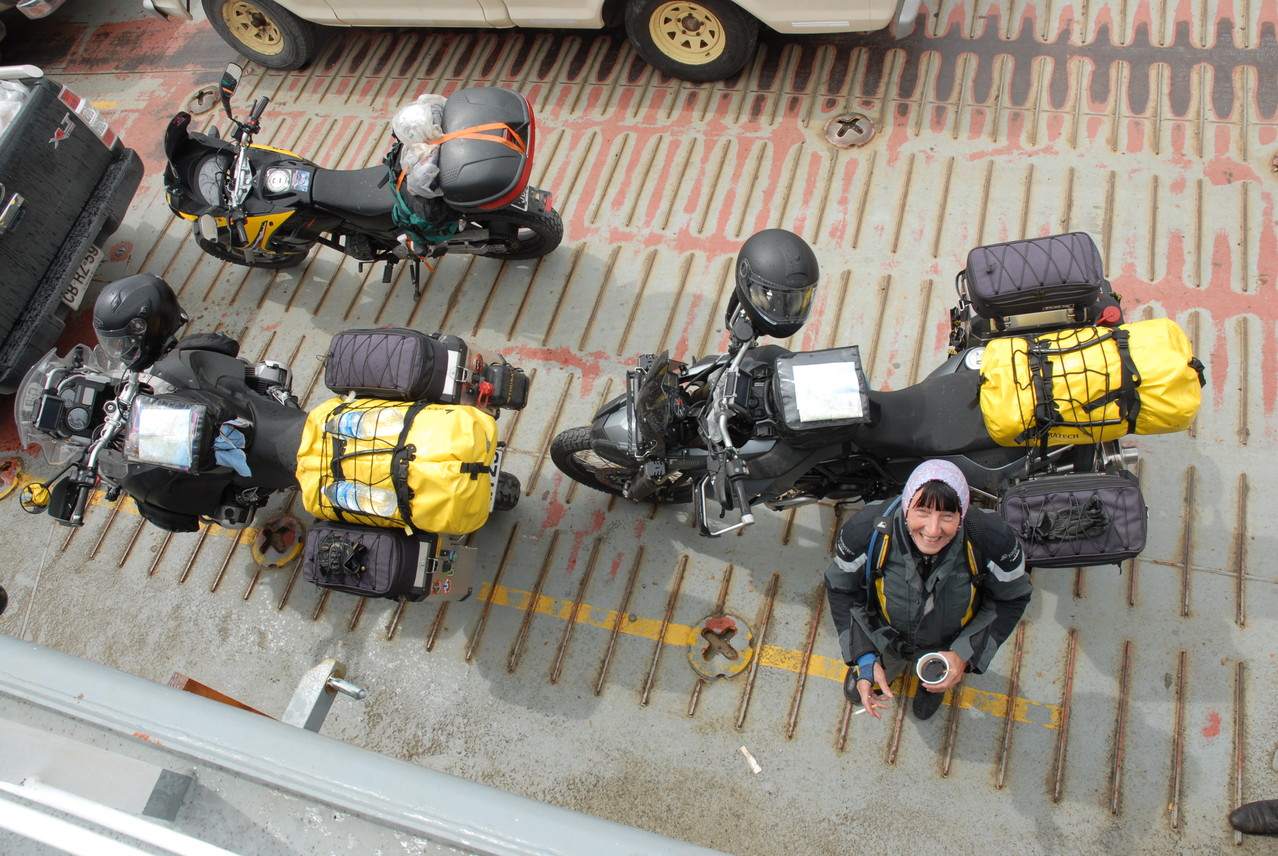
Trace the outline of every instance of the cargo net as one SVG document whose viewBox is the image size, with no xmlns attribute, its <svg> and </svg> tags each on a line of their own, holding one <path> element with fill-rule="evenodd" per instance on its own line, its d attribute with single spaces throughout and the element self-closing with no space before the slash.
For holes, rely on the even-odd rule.
<svg viewBox="0 0 1278 856">
<path fill-rule="evenodd" d="M 409 517 L 400 512 L 411 502 L 407 486 L 407 470 L 413 451 L 402 442 L 406 424 L 411 423 L 414 404 L 392 405 L 384 401 L 362 401 L 357 399 L 343 404 L 330 415 L 323 426 L 323 459 L 332 463 L 328 470 L 319 476 L 317 504 L 327 518 L 344 522 L 386 527 L 403 526 Z"/>
<path fill-rule="evenodd" d="M 1023 445 L 1059 443 L 1098 443 L 1134 432 L 1141 404 L 1137 391 L 1141 377 L 1130 355 L 1127 330 L 1085 327 L 1034 339 L 1024 339 L 1024 359 L 1013 359 L 1014 380 L 1022 405 L 1019 411 L 1022 429 L 1015 442 Z"/>
</svg>

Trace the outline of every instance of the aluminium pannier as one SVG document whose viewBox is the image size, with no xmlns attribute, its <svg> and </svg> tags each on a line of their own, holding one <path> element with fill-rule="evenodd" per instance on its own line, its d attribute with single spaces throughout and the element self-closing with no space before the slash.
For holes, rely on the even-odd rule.
<svg viewBox="0 0 1278 856">
<path fill-rule="evenodd" d="M 989 435 L 1002 446 L 1088 444 L 1113 440 L 1130 433 L 1155 434 L 1185 430 L 1193 421 L 1201 402 L 1202 364 L 1194 357 L 1187 336 L 1175 322 L 1161 317 L 1110 328 L 1084 327 L 1033 337 L 1008 337 L 991 340 L 981 356 L 980 406 Z"/>
<path fill-rule="evenodd" d="M 1017 534 L 1026 553 L 1026 564 L 1035 567 L 1076 567 L 1117 563 L 1135 557 L 1144 549 L 1147 535 L 1147 509 L 1137 478 L 1128 471 L 1115 473 L 1069 473 L 1039 477 L 1022 482 L 1008 489 L 1000 499 L 999 513 Z"/>
</svg>

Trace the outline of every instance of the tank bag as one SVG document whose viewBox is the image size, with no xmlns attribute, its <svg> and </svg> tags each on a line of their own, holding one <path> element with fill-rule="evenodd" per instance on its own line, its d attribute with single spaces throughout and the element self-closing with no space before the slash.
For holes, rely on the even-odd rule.
<svg viewBox="0 0 1278 856">
<path fill-rule="evenodd" d="M 478 407 L 369 399 L 332 399 L 311 410 L 304 428 L 296 472 L 306 510 L 318 518 L 342 522 L 462 536 L 476 530 L 486 522 L 491 504 L 491 469 L 497 447 L 496 421 Z"/>
<path fill-rule="evenodd" d="M 1201 403 L 1204 367 L 1193 355 L 1187 336 L 1173 320 L 1161 318 L 1136 322 L 1113 328 L 1083 327 L 1030 338 L 1011 337 L 992 340 L 982 353 L 980 406 L 989 435 L 1001 446 L 1089 444 L 1117 439 L 1129 433 L 1150 434 L 1178 432 L 1189 427 Z"/>
</svg>

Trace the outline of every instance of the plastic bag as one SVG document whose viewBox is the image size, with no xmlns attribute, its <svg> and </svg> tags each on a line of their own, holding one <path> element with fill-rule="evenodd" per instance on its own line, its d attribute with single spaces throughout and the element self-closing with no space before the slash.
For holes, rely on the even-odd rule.
<svg viewBox="0 0 1278 856">
<path fill-rule="evenodd" d="M 407 148 L 411 143 L 428 142 L 442 135 L 443 106 L 446 100 L 443 96 L 429 93 L 420 96 L 413 102 L 399 109 L 392 120 L 392 129 L 395 135 Z"/>
<path fill-rule="evenodd" d="M 0 134 L 2 134 L 8 126 L 16 117 L 28 95 L 29 89 L 18 81 L 0 81 Z"/>
</svg>

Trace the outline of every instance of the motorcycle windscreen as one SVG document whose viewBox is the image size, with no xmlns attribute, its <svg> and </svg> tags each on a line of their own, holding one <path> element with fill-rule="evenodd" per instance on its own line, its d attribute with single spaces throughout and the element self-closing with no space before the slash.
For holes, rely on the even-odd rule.
<svg viewBox="0 0 1278 856">
<path fill-rule="evenodd" d="M 190 471 L 198 466 L 202 446 L 205 440 L 208 422 L 207 409 L 204 405 L 181 401 L 172 401 L 146 396 L 138 396 L 131 409 L 124 447 L 125 458 L 131 462 L 149 464 L 179 471 Z"/>
<path fill-rule="evenodd" d="M 867 386 L 857 346 L 848 346 L 840 348 L 797 353 L 778 358 L 774 378 L 774 392 L 779 405 L 784 426 L 791 431 L 801 431 L 866 423 L 870 421 Z"/>
<path fill-rule="evenodd" d="M 678 379 L 672 371 L 668 351 L 663 351 L 649 369 L 643 374 L 641 383 L 634 396 L 636 429 L 635 448 L 640 455 L 651 453 L 664 454 L 666 432 L 674 415 L 674 406 L 678 392 Z"/>
</svg>

